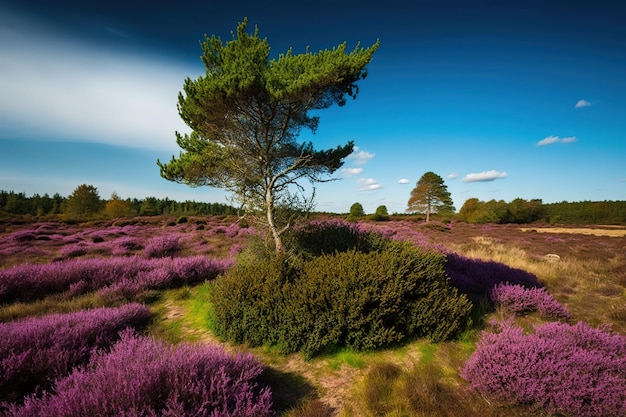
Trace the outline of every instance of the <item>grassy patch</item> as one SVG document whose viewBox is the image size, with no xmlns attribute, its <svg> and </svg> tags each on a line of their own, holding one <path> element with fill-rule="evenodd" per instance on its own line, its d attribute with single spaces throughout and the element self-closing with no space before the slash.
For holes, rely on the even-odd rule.
<svg viewBox="0 0 626 417">
<path fill-rule="evenodd" d="M 429 344 L 425 344 L 421 345 L 419 350 L 421 355 L 420 356 L 420 362 L 424 364 L 429 364 L 433 362 L 435 353 L 437 351 L 438 345 L 433 343 L 427 343 Z"/>
<path fill-rule="evenodd" d="M 69 299 L 61 295 L 50 296 L 43 299 L 28 303 L 22 302 L 17 302 L 0 306 L 0 322 L 7 322 L 33 316 L 41 316 L 56 313 L 68 313 L 75 312 L 86 309 L 109 306 L 102 298 L 93 293 L 89 293 L 81 296 L 70 298 Z"/>
<path fill-rule="evenodd" d="M 360 369 L 365 367 L 367 362 L 365 358 L 366 354 L 361 352 L 357 352 L 347 349 L 343 349 L 332 355 L 326 358 L 328 362 L 330 369 L 334 370 L 338 370 L 344 364 L 350 367 Z"/>
</svg>

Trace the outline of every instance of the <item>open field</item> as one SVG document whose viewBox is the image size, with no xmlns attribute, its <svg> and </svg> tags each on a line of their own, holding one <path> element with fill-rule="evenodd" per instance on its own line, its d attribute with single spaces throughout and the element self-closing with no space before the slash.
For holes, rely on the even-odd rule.
<svg viewBox="0 0 626 417">
<path fill-rule="evenodd" d="M 0 322 L 10 322 L 27 317 L 122 305 L 128 301 L 146 303 L 155 319 L 143 332 L 172 343 L 190 342 L 203 345 L 219 345 L 229 352 L 252 352 L 267 369 L 279 415 L 292 416 L 372 416 L 376 415 L 491 416 L 509 416 L 546 415 L 539 410 L 498 402 L 467 390 L 469 385 L 459 376 L 459 370 L 475 350 L 483 329 L 489 329 L 489 319 L 504 317 L 505 311 L 486 311 L 475 318 L 475 327 L 465 332 L 459 340 L 435 343 L 424 340 L 414 340 L 395 347 L 373 352 L 357 352 L 344 350 L 305 361 L 300 354 L 281 354 L 271 347 L 254 348 L 227 344 L 217 339 L 210 330 L 211 324 L 207 312 L 211 282 L 184 283 L 159 289 L 147 288 L 130 300 L 111 289 L 79 291 L 75 285 L 73 295 L 62 292 L 39 298 L 0 302 Z M 625 231 L 606 227 L 582 228 L 521 227 L 513 225 L 426 224 L 403 220 L 390 222 L 368 223 L 365 227 L 380 231 L 384 235 L 472 258 L 500 263 L 535 274 L 551 295 L 571 312 L 573 324 L 581 320 L 593 326 L 608 326 L 617 334 L 626 335 L 626 238 L 603 233 Z M 231 261 L 244 246 L 253 230 L 233 225 L 234 218 L 189 218 L 187 222 L 176 224 L 174 217 L 157 217 L 73 224 L 50 222 L 10 221 L 0 224 L 0 270 L 27 263 L 60 263 L 82 259 L 122 257 L 126 259 L 146 258 L 157 242 L 162 246 L 175 236 L 177 257 L 201 255 L 220 261 Z M 516 319 L 519 324 L 527 328 L 544 321 L 537 314 L 530 314 Z M 573 232 L 580 229 L 594 234 Z"/>
</svg>

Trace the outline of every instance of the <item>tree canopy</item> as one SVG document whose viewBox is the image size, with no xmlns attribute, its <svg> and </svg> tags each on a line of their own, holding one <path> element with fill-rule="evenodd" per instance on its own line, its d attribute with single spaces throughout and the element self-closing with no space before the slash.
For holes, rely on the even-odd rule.
<svg viewBox="0 0 626 417">
<path fill-rule="evenodd" d="M 80 184 L 68 198 L 66 202 L 65 213 L 75 216 L 92 216 L 98 213 L 102 207 L 102 203 L 97 188 L 91 185 Z"/>
<path fill-rule="evenodd" d="M 243 20 L 232 34 L 232 39 L 224 43 L 219 36 L 204 37 L 202 59 L 207 73 L 194 80 L 187 78 L 178 99 L 178 110 L 182 119 L 192 130 L 190 134 L 176 133 L 176 141 L 183 151 L 168 163 L 157 161 L 162 178 L 192 186 L 208 186 L 222 188 L 230 192 L 238 204 L 250 213 L 265 213 L 258 217 L 271 233 L 278 253 L 283 250 L 280 236 L 290 225 L 292 217 L 279 218 L 278 213 L 290 212 L 282 209 L 310 205 L 300 181 L 322 182 L 343 165 L 343 159 L 353 151 L 353 142 L 327 150 L 315 150 L 311 142 L 300 143 L 297 139 L 303 128 L 315 133 L 320 117 L 309 115 L 310 111 L 345 105 L 348 97 L 355 98 L 358 92 L 357 82 L 367 76 L 366 67 L 379 45 L 378 41 L 368 48 L 357 47 L 348 53 L 345 42 L 332 49 L 294 55 L 291 49 L 270 60 L 270 46 L 266 38 L 260 38 L 256 27 L 252 34 L 246 33 L 247 19 Z"/>
<path fill-rule="evenodd" d="M 427 223 L 430 219 L 430 214 L 435 213 L 451 213 L 455 211 L 451 197 L 443 180 L 439 175 L 429 171 L 424 174 L 418 181 L 416 187 L 412 190 L 408 205 L 407 211 L 425 213 Z"/>
</svg>

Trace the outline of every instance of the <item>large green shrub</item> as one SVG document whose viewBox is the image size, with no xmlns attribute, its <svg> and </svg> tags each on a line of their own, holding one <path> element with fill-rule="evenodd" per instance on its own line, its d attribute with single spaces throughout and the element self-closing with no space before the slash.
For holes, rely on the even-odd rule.
<svg viewBox="0 0 626 417">
<path fill-rule="evenodd" d="M 353 249 L 324 255 L 308 260 L 289 262 L 277 257 L 255 263 L 242 263 L 230 269 L 227 275 L 216 280 L 212 291 L 214 331 L 220 336 L 234 342 L 255 345 L 276 345 L 285 353 L 298 351 L 309 357 L 344 346 L 358 350 L 376 349 L 414 337 L 426 337 L 436 341 L 445 340 L 459 333 L 467 322 L 471 304 L 466 297 L 448 284 L 444 269 L 444 258 L 441 254 L 420 250 L 406 243 L 389 242 L 385 249 L 364 253 Z"/>
</svg>

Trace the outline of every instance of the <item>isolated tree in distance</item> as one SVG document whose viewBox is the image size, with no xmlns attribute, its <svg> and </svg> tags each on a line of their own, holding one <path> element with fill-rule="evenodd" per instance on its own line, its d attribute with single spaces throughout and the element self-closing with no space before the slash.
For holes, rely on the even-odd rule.
<svg viewBox="0 0 626 417">
<path fill-rule="evenodd" d="M 349 221 L 356 221 L 356 220 L 365 216 L 365 214 L 363 206 L 359 202 L 355 202 L 350 208 L 350 210 L 347 219 Z"/>
<path fill-rule="evenodd" d="M 92 216 L 98 213 L 101 209 L 101 200 L 97 188 L 92 185 L 83 184 L 78 186 L 68 198 L 65 204 L 65 213 L 69 215 L 84 217 L 87 216 Z"/>
<path fill-rule="evenodd" d="M 429 171 L 424 174 L 418 181 L 416 187 L 412 190 L 408 205 L 407 211 L 423 213 L 426 215 L 426 222 L 429 222 L 431 213 L 451 213 L 455 211 L 451 197 L 443 180 L 439 175 Z"/>
<path fill-rule="evenodd" d="M 284 251 L 281 234 L 288 229 L 293 218 L 277 218 L 277 213 L 286 207 L 310 206 L 313 196 L 307 201 L 300 181 L 321 182 L 343 165 L 343 159 L 353 151 L 353 142 L 327 150 L 315 150 L 312 143 L 299 143 L 297 139 L 303 127 L 315 133 L 320 117 L 309 115 L 309 111 L 327 108 L 335 104 L 343 107 L 348 97 L 357 98 L 357 82 L 367 75 L 366 67 L 379 45 L 378 41 L 369 48 L 356 47 L 352 52 L 346 52 L 346 42 L 332 49 L 294 55 L 291 49 L 270 60 L 270 46 L 266 38 L 259 38 L 257 27 L 252 35 L 246 32 L 247 19 L 243 19 L 230 41 L 223 43 L 219 36 L 205 37 L 202 47 L 206 74 L 194 80 L 187 78 L 178 99 L 178 108 L 181 118 L 193 130 L 189 135 L 176 132 L 177 144 L 183 149 L 178 158 L 173 157 L 168 164 L 157 161 L 162 178 L 192 186 L 208 186 L 226 189 L 248 214 L 264 213 L 255 217 L 270 231 L 277 252 Z"/>
<path fill-rule="evenodd" d="M 389 216 L 387 207 L 385 205 L 381 205 L 377 207 L 373 217 L 375 221 L 385 221 L 389 220 Z"/>
</svg>

